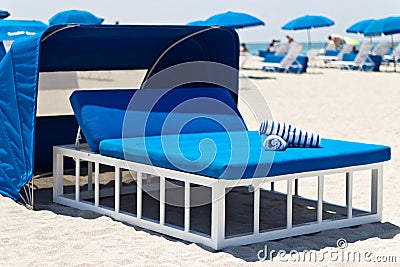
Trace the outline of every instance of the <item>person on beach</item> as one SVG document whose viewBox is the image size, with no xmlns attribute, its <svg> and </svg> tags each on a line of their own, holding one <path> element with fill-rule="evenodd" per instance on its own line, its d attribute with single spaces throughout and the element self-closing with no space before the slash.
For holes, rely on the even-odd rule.
<svg viewBox="0 0 400 267">
<path fill-rule="evenodd" d="M 293 43 L 294 42 L 295 42 L 293 38 L 291 36 L 287 35 L 286 37 L 288 41 L 289 44 Z"/>
<path fill-rule="evenodd" d="M 245 43 L 242 43 L 241 46 L 240 53 L 244 55 L 245 54 L 249 52 L 248 48 L 247 48 Z"/>
<path fill-rule="evenodd" d="M 280 45 L 280 40 L 276 39 L 273 39 L 269 45 L 267 50 L 270 52 L 274 52 L 276 49 L 276 47 Z"/>
<path fill-rule="evenodd" d="M 240 68 L 244 68 L 244 66 L 250 55 L 250 53 L 245 43 L 243 43 L 241 44 L 240 53 L 240 60 L 239 58 L 240 64 Z"/>
<path fill-rule="evenodd" d="M 341 49 L 345 43 L 344 38 L 339 35 L 335 35 L 333 34 L 328 36 L 329 43 L 333 43 L 334 44 L 336 49 Z"/>
</svg>

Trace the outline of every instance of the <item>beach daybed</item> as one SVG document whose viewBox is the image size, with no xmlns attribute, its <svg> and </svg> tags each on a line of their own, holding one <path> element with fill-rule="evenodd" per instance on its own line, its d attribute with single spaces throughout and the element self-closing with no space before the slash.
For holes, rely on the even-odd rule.
<svg viewBox="0 0 400 267">
<path fill-rule="evenodd" d="M 203 244 L 216 249 L 311 233 L 328 229 L 345 227 L 380 221 L 382 214 L 382 163 L 390 159 L 390 147 L 328 139 L 322 139 L 321 148 L 291 148 L 277 152 L 265 151 L 262 147 L 262 138 L 258 132 L 248 131 L 243 119 L 230 92 L 223 88 L 177 88 L 173 89 L 109 90 L 75 91 L 70 99 L 75 115 L 90 147 L 69 145 L 54 147 L 54 181 L 53 198 L 55 202 L 76 208 L 94 211 L 151 230 L 186 240 Z M 250 211 L 244 216 L 250 220 L 251 230 L 229 234 L 228 226 L 232 217 L 240 216 L 230 209 L 239 209 L 229 204 L 232 198 L 228 192 L 239 188 L 241 193 L 250 197 Z M 352 195 L 357 189 L 353 187 L 353 173 L 370 169 L 371 189 L 370 210 L 363 211 L 352 206 Z M 324 198 L 324 175 L 342 174 L 346 182 L 344 206 L 326 202 Z M 263 211 L 262 204 L 266 197 L 272 202 L 283 201 L 284 225 L 264 229 L 261 220 Z M 182 223 L 174 226 L 167 218 L 168 196 L 174 195 L 179 183 L 181 191 Z M 211 209 L 208 220 L 210 227 L 208 232 L 196 231 L 193 215 L 197 207 L 208 203 Z M 73 192 L 64 192 L 64 158 L 72 158 L 76 161 L 75 186 Z M 310 177 L 316 177 L 318 197 L 314 199 L 303 198 L 299 193 L 299 182 Z M 114 187 L 101 189 L 99 175 L 102 164 L 114 167 Z M 154 191 L 157 201 L 156 218 L 145 217 L 144 197 Z M 300 224 L 293 211 L 299 207 L 309 207 L 316 211 L 315 220 Z M 134 171 L 136 186 L 130 189 L 121 183 L 123 169 Z M 82 187 L 81 166 L 87 162 L 89 167 L 88 185 Z M 279 192 L 274 189 L 274 182 L 285 182 L 285 192 Z M 101 204 L 101 197 L 112 197 L 113 204 L 109 206 Z M 129 213 L 122 209 L 122 205 L 134 205 L 135 212 Z M 325 217 L 327 213 L 336 214 L 334 218 Z M 205 190 L 201 195 L 197 192 L 198 187 Z M 124 195 L 135 195 L 124 201 Z M 196 206 L 196 200 L 203 203 Z"/>
<path fill-rule="evenodd" d="M 158 232 L 193 242 L 202 243 L 215 249 L 331 229 L 379 221 L 382 214 L 382 163 L 390 158 L 390 151 L 388 147 L 322 139 L 322 149 L 289 149 L 272 155 L 261 150 L 261 140 L 257 132 L 248 132 L 236 107 L 238 94 L 239 42 L 235 29 L 212 27 L 140 25 L 55 25 L 38 34 L 15 41 L 0 63 L 0 100 L 1 128 L 0 161 L 0 194 L 17 201 L 26 184 L 33 188 L 33 176 L 40 167 L 53 167 L 54 182 L 53 195 L 54 202 L 81 209 L 90 210 Z M 149 110 L 150 104 L 164 92 L 149 87 L 139 90 L 85 91 L 74 93 L 72 100 L 75 113 L 36 117 L 40 72 L 135 70 L 147 70 L 144 84 L 149 85 L 156 74 L 192 62 L 211 62 L 218 67 L 223 66 L 224 72 L 212 71 L 202 65 L 201 71 L 190 71 L 190 80 L 184 79 L 180 85 L 187 87 L 175 89 L 161 98 L 166 100 Z M 370 208 L 363 211 L 352 205 L 352 192 L 359 192 L 353 185 L 353 174 L 363 170 L 372 170 L 368 175 L 371 183 Z M 326 202 L 323 194 L 326 175 L 343 172 L 346 183 L 346 206 Z M 237 207 L 230 201 L 248 197 L 244 205 L 248 210 L 241 218 L 250 220 L 248 231 L 230 231 L 231 222 L 237 218 Z M 311 176 L 317 179 L 318 196 L 314 199 L 302 198 L 297 184 Z M 179 217 L 180 223 L 170 223 L 171 189 L 174 197 L 181 193 Z M 303 210 L 315 210 L 315 219 L 299 223 L 295 212 L 299 207 Z M 182 153 L 175 149 L 166 154 L 161 153 L 159 143 L 177 144 L 182 137 Z M 90 149 L 83 145 L 74 145 L 79 122 Z M 65 181 L 70 166 L 76 167 L 73 186 Z M 266 213 L 263 204 L 283 203 L 282 207 Z M 115 172 L 108 182 L 101 179 L 110 166 Z M 229 84 L 230 93 L 214 86 L 224 81 Z M 154 194 L 157 203 L 146 209 L 149 194 Z M 126 169 L 135 170 L 132 175 L 134 182 L 125 181 Z M 277 225 L 273 215 L 283 215 L 283 224 Z M 189 103 L 189 110 L 180 114 L 181 103 Z M 164 79 L 162 85 L 167 88 L 176 87 L 168 83 L 172 79 Z M 273 220 L 273 224 L 265 228 L 264 216 Z M 209 161 L 197 161 L 201 151 Z M 234 153 L 235 161 L 227 162 L 225 157 Z M 68 99 L 54 98 L 55 105 Z M 196 105 L 199 99 L 212 99 L 205 105 L 203 101 Z M 33 193 L 25 204 L 33 205 Z M 195 150 L 192 144 L 204 139 Z M 188 156 L 189 161 L 182 161 L 182 154 Z M 281 183 L 285 184 L 283 192 L 277 186 Z M 250 155 L 244 162 L 240 155 Z M 132 150 L 120 151 L 125 145 Z M 170 113 L 176 107 L 177 116 Z M 214 150 L 213 143 L 222 148 Z M 225 108 L 216 109 L 216 103 Z M 227 146 L 231 139 L 234 146 Z M 235 223 L 239 228 L 245 224 Z M 125 205 L 135 210 L 126 210 Z"/>
</svg>

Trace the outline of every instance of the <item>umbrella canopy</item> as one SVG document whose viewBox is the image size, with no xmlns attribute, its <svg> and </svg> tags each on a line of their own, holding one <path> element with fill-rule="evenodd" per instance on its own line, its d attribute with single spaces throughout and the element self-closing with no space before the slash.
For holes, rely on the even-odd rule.
<svg viewBox="0 0 400 267">
<path fill-rule="evenodd" d="M 206 21 L 200 20 L 196 21 L 195 21 L 187 23 L 186 25 L 191 26 L 209 26 L 204 22 Z"/>
<path fill-rule="evenodd" d="M 347 27 L 346 32 L 351 33 L 360 33 L 365 35 L 364 32 L 367 27 L 372 23 L 376 21 L 375 19 L 367 19 L 358 22 L 354 24 L 348 28 Z"/>
<path fill-rule="evenodd" d="M 10 17 L 10 13 L 9 12 L 4 10 L 0 10 L 0 19 L 3 19 L 8 17 L 9 15 Z"/>
<path fill-rule="evenodd" d="M 307 29 L 309 47 L 311 47 L 311 41 L 310 32 L 309 30 L 313 28 L 325 27 L 334 25 L 334 21 L 324 16 L 314 15 L 305 15 L 307 16 L 300 17 L 288 22 L 288 23 L 283 26 L 282 27 L 283 30 L 302 30 Z"/>
<path fill-rule="evenodd" d="M 194 26 L 220 26 L 236 28 L 242 28 L 254 26 L 265 25 L 265 23 L 259 19 L 249 14 L 229 11 L 224 13 L 214 15 L 210 17 L 204 21 L 195 21 L 188 24 Z"/>
<path fill-rule="evenodd" d="M 282 29 L 287 30 L 299 30 L 315 28 L 322 27 L 330 26 L 334 25 L 334 21 L 326 17 L 322 16 L 310 15 L 305 15 L 307 16 L 300 17 L 293 20 L 289 22 L 282 27 Z"/>
<path fill-rule="evenodd" d="M 91 13 L 87 11 L 77 10 L 69 10 L 65 11 L 62 11 L 54 15 L 49 19 L 49 24 L 51 25 L 62 24 L 71 24 L 92 25 L 98 25 L 102 23 L 104 19 L 98 17 Z"/>
<path fill-rule="evenodd" d="M 42 22 L 33 20 L 0 20 L 0 41 L 7 40 L 14 40 L 20 37 L 30 36 L 40 32 L 44 31 L 48 26 Z"/>
<path fill-rule="evenodd" d="M 368 27 L 362 32 L 366 35 L 381 35 L 379 34 L 390 35 L 400 33 L 400 16 L 395 16 L 397 17 L 389 17 L 377 20 L 368 25 Z"/>
<path fill-rule="evenodd" d="M 391 35 L 391 39 L 392 43 L 391 47 L 393 50 L 394 46 L 394 42 L 393 35 L 394 34 L 400 33 L 400 16 L 396 16 L 394 17 L 389 17 L 377 20 L 373 22 L 364 30 L 364 34 L 367 35 L 380 35 L 382 34 L 387 35 Z M 394 69 L 396 72 L 396 60 L 394 60 Z"/>
</svg>

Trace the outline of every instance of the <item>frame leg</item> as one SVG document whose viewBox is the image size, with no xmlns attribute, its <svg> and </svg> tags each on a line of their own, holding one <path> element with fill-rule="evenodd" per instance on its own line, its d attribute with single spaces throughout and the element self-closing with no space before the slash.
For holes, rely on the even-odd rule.
<svg viewBox="0 0 400 267">
<path fill-rule="evenodd" d="M 141 172 L 137 172 L 137 218 L 139 218 L 139 220 L 142 216 L 142 191 L 143 173 Z"/>
<path fill-rule="evenodd" d="M 346 200 L 347 212 L 347 216 L 348 218 L 352 218 L 352 214 L 353 206 L 352 202 L 353 184 L 353 172 L 347 172 L 346 175 Z"/>
<path fill-rule="evenodd" d="M 80 200 L 80 159 L 77 158 L 75 162 L 75 200 L 78 201 Z"/>
<path fill-rule="evenodd" d="M 99 169 L 100 167 L 99 162 L 95 162 L 95 206 L 98 207 L 99 205 L 100 194 L 99 185 L 99 178 L 100 180 L 99 173 Z"/>
<path fill-rule="evenodd" d="M 292 224 L 293 206 L 293 201 L 292 197 L 293 189 L 293 181 L 294 180 L 290 179 L 288 180 L 287 181 L 287 219 L 287 227 L 288 229 L 292 228 Z"/>
<path fill-rule="evenodd" d="M 53 200 L 58 196 L 64 195 L 63 194 L 63 168 L 63 156 L 54 152 L 53 155 L 53 171 L 54 179 L 53 184 L 54 182 L 53 189 Z"/>
<path fill-rule="evenodd" d="M 324 177 L 325 176 L 322 175 L 318 176 L 318 190 L 317 215 L 317 221 L 319 224 L 322 223 L 323 219 L 323 200 L 324 182 Z"/>
<path fill-rule="evenodd" d="M 225 187 L 217 181 L 212 188 L 212 195 L 211 228 L 211 238 L 213 245 L 213 249 L 218 249 L 222 247 L 222 243 L 225 238 Z"/>
<path fill-rule="evenodd" d="M 382 217 L 382 212 L 383 192 L 383 169 L 381 165 L 379 168 L 375 169 L 372 170 L 371 177 L 371 213 L 375 214 L 379 214 L 378 215 L 381 221 Z"/>
<path fill-rule="evenodd" d="M 165 178 L 164 176 L 160 176 L 160 215 L 159 213 L 160 219 L 160 224 L 163 225 L 165 224 L 165 192 L 166 194 L 165 181 L 166 183 Z"/>
<path fill-rule="evenodd" d="M 257 186 L 254 191 L 254 217 L 253 230 L 254 234 L 258 234 L 259 232 L 260 214 L 260 188 L 261 187 Z"/>
<path fill-rule="evenodd" d="M 185 232 L 189 232 L 190 228 L 190 197 L 191 199 L 190 192 L 190 183 L 187 181 L 185 181 L 184 186 L 184 230 Z"/>
<path fill-rule="evenodd" d="M 115 211 L 116 212 L 118 213 L 120 209 L 120 190 L 121 186 L 120 182 L 121 178 L 121 173 L 120 168 L 116 167 L 115 168 L 115 184 L 114 182 L 115 190 L 115 201 L 114 205 Z"/>
<path fill-rule="evenodd" d="M 88 163 L 88 191 L 92 191 L 93 189 L 93 165 L 91 161 L 86 162 Z"/>
</svg>

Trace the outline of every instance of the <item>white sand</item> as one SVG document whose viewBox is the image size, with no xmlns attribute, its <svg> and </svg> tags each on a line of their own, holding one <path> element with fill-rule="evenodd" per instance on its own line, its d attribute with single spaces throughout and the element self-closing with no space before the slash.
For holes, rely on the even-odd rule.
<svg viewBox="0 0 400 267">
<path fill-rule="evenodd" d="M 338 230 L 333 230 L 306 236 L 297 237 L 245 246 L 227 248 L 220 252 L 214 252 L 208 248 L 152 233 L 114 221 L 109 218 L 56 205 L 51 208 L 58 213 L 47 211 L 30 211 L 6 198 L 0 197 L 0 265 L 9 266 L 77 265 L 81 266 L 140 265 L 209 265 L 242 266 L 245 262 L 266 265 L 271 263 L 257 262 L 257 252 L 267 244 L 269 249 L 290 251 L 295 250 L 301 251 L 310 250 L 317 251 L 320 259 L 325 251 L 335 250 L 337 238 L 344 238 L 349 242 L 346 251 L 370 251 L 375 256 L 397 256 L 397 262 L 400 262 L 400 212 L 398 208 L 400 189 L 398 178 L 400 169 L 400 73 L 371 73 L 322 69 L 310 69 L 310 73 L 301 75 L 268 73 L 256 71 L 243 71 L 244 74 L 267 78 L 251 80 L 265 95 L 275 120 L 290 122 L 299 127 L 318 132 L 324 137 L 390 145 L 392 150 L 392 160 L 384 164 L 384 201 L 383 222 Z M 331 265 L 334 261 L 327 257 L 320 265 Z M 251 95 L 251 89 L 241 91 L 242 96 Z M 252 120 L 250 128 L 256 128 L 258 124 Z M 340 186 L 340 183 L 332 182 L 332 188 Z M 274 258 L 272 264 L 280 263 L 279 258 Z M 73 214 L 78 217 L 67 216 L 59 214 Z M 253 105 L 264 102 L 260 100 Z"/>
</svg>

